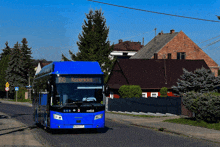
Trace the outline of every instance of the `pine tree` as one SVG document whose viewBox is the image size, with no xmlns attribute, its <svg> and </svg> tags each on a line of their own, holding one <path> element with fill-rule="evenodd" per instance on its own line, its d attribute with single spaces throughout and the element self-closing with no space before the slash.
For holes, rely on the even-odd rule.
<svg viewBox="0 0 220 147">
<path fill-rule="evenodd" d="M 6 80 L 6 71 L 8 66 L 9 58 L 10 55 L 7 55 L 3 57 L 0 62 L 0 68 L 1 66 L 0 71 L 0 91 L 5 91 L 5 85 L 7 81 Z"/>
<path fill-rule="evenodd" d="M 193 91 L 201 93 L 214 92 L 215 92 L 218 90 L 216 89 L 219 85 L 220 87 L 220 77 L 215 77 L 211 70 L 208 70 L 203 67 L 200 69 L 198 69 L 193 72 L 195 73 L 190 72 L 185 69 L 183 69 L 183 75 L 179 76 L 183 79 L 178 79 L 177 86 L 173 86 L 171 87 L 174 91 L 180 95 L 181 95 L 187 92 Z"/>
<path fill-rule="evenodd" d="M 3 52 L 1 54 L 0 59 L 1 61 L 3 57 L 9 55 L 11 53 L 11 49 L 8 45 L 8 44 L 7 40 L 5 44 L 7 46 L 3 49 L 2 50 Z"/>
<path fill-rule="evenodd" d="M 26 38 L 23 38 L 21 42 L 22 42 L 21 51 L 22 55 L 21 59 L 22 57 L 24 68 L 23 66 L 24 70 L 24 78 L 27 79 L 27 83 L 24 84 L 27 85 L 28 85 L 28 79 L 30 75 L 31 79 L 34 77 L 34 69 L 32 55 L 31 57 L 32 51 L 31 53 L 31 48 L 28 48 L 27 42 L 28 43 Z"/>
<path fill-rule="evenodd" d="M 18 86 L 19 87 L 24 87 L 27 82 L 27 79 L 24 78 L 24 72 L 22 71 L 26 70 L 24 68 L 24 62 L 22 60 L 21 56 L 22 56 L 20 48 L 20 43 L 19 45 L 18 42 L 14 45 L 14 47 L 10 55 L 10 62 L 8 63 L 8 67 L 6 71 L 6 81 L 9 82 L 10 88 L 9 93 L 12 94 L 14 93 L 14 88 Z"/>
<path fill-rule="evenodd" d="M 85 15 L 88 21 L 84 20 L 84 24 L 85 23 L 82 27 L 83 30 L 82 35 L 80 33 L 78 37 L 79 38 L 79 42 L 77 42 L 77 44 L 79 48 L 79 52 L 75 54 L 73 54 L 70 50 L 69 52 L 73 61 L 98 61 L 101 67 L 105 77 L 105 81 L 107 80 L 108 74 L 110 71 L 115 60 L 110 60 L 109 56 L 111 51 L 113 50 L 113 46 L 110 46 L 110 42 L 108 41 L 107 41 L 109 30 L 110 29 L 106 27 L 106 21 L 101 10 L 96 10 L 94 13 L 91 9 L 89 13 L 90 14 Z M 64 61 L 68 61 L 68 60 L 63 54 L 62 57 Z"/>
</svg>

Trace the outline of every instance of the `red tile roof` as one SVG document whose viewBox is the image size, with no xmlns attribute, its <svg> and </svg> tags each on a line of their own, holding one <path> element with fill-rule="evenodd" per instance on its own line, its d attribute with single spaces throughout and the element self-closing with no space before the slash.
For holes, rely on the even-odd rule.
<svg viewBox="0 0 220 147">
<path fill-rule="evenodd" d="M 41 60 L 40 63 L 41 68 L 43 68 L 45 66 L 50 64 L 51 63 L 53 62 L 49 62 L 45 63 L 44 61 L 44 64 Z"/>
<path fill-rule="evenodd" d="M 114 47 L 113 51 L 138 51 L 144 46 L 142 45 L 138 42 L 134 42 L 126 41 L 125 42 L 121 42 L 117 44 L 114 45 Z"/>
<path fill-rule="evenodd" d="M 120 86 L 125 85 L 140 85 L 142 89 L 160 89 L 163 87 L 171 88 L 172 86 L 176 85 L 177 80 L 183 73 L 183 68 L 184 68 L 189 71 L 193 71 L 195 70 L 203 67 L 207 69 L 210 69 L 207 65 L 204 60 L 185 60 L 169 59 L 163 60 L 165 59 L 118 59 L 115 63 L 112 71 L 110 75 L 107 83 L 109 86 L 109 88 L 118 89 Z M 166 79 L 165 76 L 165 68 L 166 70 Z M 166 66 L 163 65 L 165 64 Z"/>
</svg>

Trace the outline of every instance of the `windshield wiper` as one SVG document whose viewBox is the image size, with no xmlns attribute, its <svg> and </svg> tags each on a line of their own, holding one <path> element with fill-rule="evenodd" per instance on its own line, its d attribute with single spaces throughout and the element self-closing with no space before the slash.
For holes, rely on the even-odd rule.
<svg viewBox="0 0 220 147">
<path fill-rule="evenodd" d="M 86 102 L 84 103 L 96 102 L 96 100 L 89 100 L 91 101 L 85 100 L 87 101 L 83 101 L 83 103 Z"/>
<path fill-rule="evenodd" d="M 80 104 L 81 103 L 82 104 L 84 102 L 80 101 L 75 101 L 68 103 L 64 103 L 70 105 L 76 104 Z"/>
</svg>

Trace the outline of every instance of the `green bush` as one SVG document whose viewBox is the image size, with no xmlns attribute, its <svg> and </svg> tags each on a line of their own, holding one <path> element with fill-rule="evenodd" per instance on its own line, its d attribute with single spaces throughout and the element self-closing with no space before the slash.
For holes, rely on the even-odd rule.
<svg viewBox="0 0 220 147">
<path fill-rule="evenodd" d="M 220 96 L 215 96 L 213 92 L 210 92 L 205 94 L 197 93 L 193 91 L 191 92 L 187 92 L 183 97 L 183 103 L 186 107 L 189 110 L 195 113 L 196 116 L 194 117 L 199 120 L 203 120 L 207 122 L 219 122 L 220 120 Z"/>
<path fill-rule="evenodd" d="M 159 97 L 167 97 L 167 90 L 169 90 L 165 87 L 164 87 L 160 89 L 160 92 L 161 96 Z"/>
<path fill-rule="evenodd" d="M 142 91 L 140 86 L 138 85 L 124 85 L 120 87 L 119 90 L 120 97 L 125 98 L 131 98 L 135 97 L 136 98 L 140 98 L 142 95 Z"/>
<path fill-rule="evenodd" d="M 220 97 L 218 96 L 216 96 L 211 93 L 207 93 L 207 94 L 202 95 L 198 101 L 197 103 L 198 107 L 198 111 L 197 118 L 201 119 L 207 122 L 219 122 L 220 120 Z"/>
<path fill-rule="evenodd" d="M 24 100 L 25 98 L 25 92 L 29 92 L 28 91 L 25 87 L 20 87 L 18 91 L 17 92 L 17 99 L 20 100 Z M 16 93 L 15 91 L 14 99 L 16 99 Z"/>
</svg>

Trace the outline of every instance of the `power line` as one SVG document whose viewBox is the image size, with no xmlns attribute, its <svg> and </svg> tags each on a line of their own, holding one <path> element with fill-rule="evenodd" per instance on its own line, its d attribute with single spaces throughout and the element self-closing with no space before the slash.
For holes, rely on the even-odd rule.
<svg viewBox="0 0 220 147">
<path fill-rule="evenodd" d="M 200 44 L 211 40 L 216 38 L 220 37 L 220 35 L 217 36 L 204 41 L 198 43 L 196 44 Z"/>
<path fill-rule="evenodd" d="M 118 5 L 107 3 L 97 1 L 91 0 L 86 0 L 89 1 L 103 4 L 108 5 L 119 7 L 122 7 L 123 8 L 135 10 L 142 11 L 146 12 L 159 14 L 171 16 L 185 18 L 192 19 L 204 21 L 216 22 L 220 22 L 220 21 L 211 20 L 198 18 L 184 16 L 171 14 L 159 12 L 146 10 L 140 9 L 129 7 Z"/>
<path fill-rule="evenodd" d="M 210 46 L 219 42 L 220 42 L 220 39 L 219 39 L 217 40 L 216 40 L 201 48 L 203 48 L 204 49 Z"/>
</svg>

